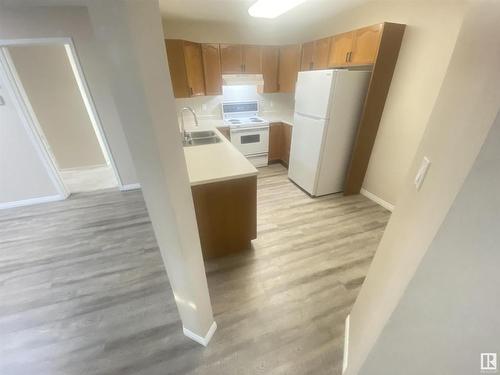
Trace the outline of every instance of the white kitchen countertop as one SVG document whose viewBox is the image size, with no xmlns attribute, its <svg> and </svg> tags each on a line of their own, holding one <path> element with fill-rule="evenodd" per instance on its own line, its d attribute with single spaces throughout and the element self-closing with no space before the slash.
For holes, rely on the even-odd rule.
<svg viewBox="0 0 500 375">
<path fill-rule="evenodd" d="M 184 147 L 184 152 L 191 186 L 201 185 L 202 184 L 235 179 L 257 175 L 258 171 L 213 125 L 203 124 L 200 120 L 200 125 L 199 129 L 189 127 L 189 129 L 196 130 L 200 130 L 210 128 L 214 130 L 222 141 L 214 144 Z"/>
<path fill-rule="evenodd" d="M 271 123 L 276 122 L 281 122 L 291 125 L 289 126 L 293 126 L 293 120 L 294 116 L 293 112 L 262 112 L 259 116 L 268 121 Z"/>
</svg>

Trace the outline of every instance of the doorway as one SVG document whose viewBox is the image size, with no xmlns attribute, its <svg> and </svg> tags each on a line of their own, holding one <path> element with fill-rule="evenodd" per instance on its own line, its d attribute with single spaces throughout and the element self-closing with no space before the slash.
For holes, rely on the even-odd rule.
<svg viewBox="0 0 500 375">
<path fill-rule="evenodd" d="M 61 189 L 67 194 L 122 187 L 121 182 L 87 86 L 71 40 L 56 39 L 13 42 L 6 45 L 0 45 L 0 57 L 2 65 L 14 92 L 19 105 L 24 111 L 31 131 L 50 159 L 49 165 L 53 173 L 57 174 Z"/>
</svg>

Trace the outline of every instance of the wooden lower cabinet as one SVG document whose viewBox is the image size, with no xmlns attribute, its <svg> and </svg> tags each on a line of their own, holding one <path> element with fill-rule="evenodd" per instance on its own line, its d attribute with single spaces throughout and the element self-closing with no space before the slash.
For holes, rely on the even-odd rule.
<svg viewBox="0 0 500 375">
<path fill-rule="evenodd" d="M 269 131 L 269 138 L 268 161 L 270 163 L 279 162 L 281 158 L 282 152 L 281 153 L 282 145 L 282 123 L 271 123 Z"/>
<path fill-rule="evenodd" d="M 282 164 L 287 167 L 289 162 L 291 142 L 292 127 L 288 124 L 279 122 L 279 123 L 270 123 L 269 141 L 268 160 L 269 164 L 278 162 Z"/>
<path fill-rule="evenodd" d="M 288 124 L 284 123 L 282 125 L 282 155 L 281 159 L 284 164 L 288 167 L 290 156 L 291 141 L 292 133 L 292 126 Z"/>
<path fill-rule="evenodd" d="M 220 132 L 229 140 L 231 139 L 230 134 L 230 128 L 226 126 L 227 127 L 217 127 L 217 130 Z"/>
<path fill-rule="evenodd" d="M 191 187 L 201 246 L 204 259 L 208 259 L 240 252 L 251 248 L 251 241 L 257 237 L 257 217 L 256 213 L 257 199 L 257 176 L 252 176 L 232 180 L 209 183 Z"/>
</svg>

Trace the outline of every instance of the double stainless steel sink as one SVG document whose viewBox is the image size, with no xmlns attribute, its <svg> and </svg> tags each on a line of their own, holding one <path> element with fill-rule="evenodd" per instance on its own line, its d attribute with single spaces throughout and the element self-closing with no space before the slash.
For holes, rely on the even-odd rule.
<svg viewBox="0 0 500 375">
<path fill-rule="evenodd" d="M 207 130 L 209 131 L 196 131 L 186 132 L 183 141 L 183 146 L 186 147 L 202 145 L 213 144 L 222 142 L 217 134 L 213 131 Z"/>
</svg>

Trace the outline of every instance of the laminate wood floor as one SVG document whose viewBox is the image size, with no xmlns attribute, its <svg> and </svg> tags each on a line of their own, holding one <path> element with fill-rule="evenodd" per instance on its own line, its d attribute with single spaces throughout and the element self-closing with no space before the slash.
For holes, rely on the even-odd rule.
<svg viewBox="0 0 500 375">
<path fill-rule="evenodd" d="M 183 336 L 180 321 L 141 193 L 109 191 L 76 194 L 66 201 L 0 211 L 0 375 L 20 375 L 167 374 L 340 374 L 345 317 L 349 312 L 365 276 L 389 216 L 387 211 L 362 196 L 333 195 L 316 199 L 310 198 L 288 181 L 285 169 L 278 164 L 260 170 L 258 182 L 258 239 L 253 242 L 254 249 L 243 254 L 206 263 L 208 282 L 218 330 L 207 349 Z"/>
</svg>

